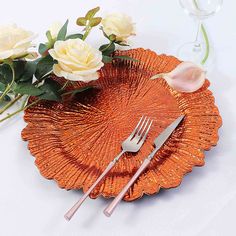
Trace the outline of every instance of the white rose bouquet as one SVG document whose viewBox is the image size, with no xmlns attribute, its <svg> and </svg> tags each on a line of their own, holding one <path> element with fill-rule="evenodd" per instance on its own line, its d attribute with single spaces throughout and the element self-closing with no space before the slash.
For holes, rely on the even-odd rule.
<svg viewBox="0 0 236 236">
<path fill-rule="evenodd" d="M 111 63 L 113 59 L 128 60 L 136 60 L 127 56 L 115 56 L 115 52 L 117 45 L 126 47 L 130 36 L 135 35 L 135 28 L 131 18 L 125 14 L 117 13 L 109 14 L 103 18 L 95 16 L 101 8 L 97 7 L 88 11 L 84 17 L 79 17 L 76 22 L 78 26 L 82 26 L 84 30 L 75 34 L 68 34 L 68 20 L 63 24 L 57 22 L 52 25 L 46 33 L 47 41 L 38 45 L 38 54 L 33 50 L 35 47 L 33 41 L 36 35 L 15 25 L 5 26 L 0 26 L 0 123 L 26 109 L 32 106 L 41 100 L 59 101 L 59 102 L 72 97 L 76 94 L 92 87 L 85 83 L 99 79 L 99 70 L 107 63 Z M 190 63 L 181 63 L 172 73 L 155 75 L 152 79 L 160 78 L 164 78 L 170 86 L 177 90 L 184 92 L 189 92 L 196 91 L 204 83 L 205 73 L 202 68 L 196 66 Z M 85 41 L 93 28 L 100 25 L 101 34 L 109 41 L 97 49 Z M 21 108 L 10 114 L 6 111 L 18 101 L 22 102 Z M 80 89 L 72 89 L 77 81 L 84 82 L 84 87 Z M 30 96 L 35 97 L 28 102 Z"/>
<path fill-rule="evenodd" d="M 68 25 L 68 19 L 64 25 L 57 23 L 52 25 L 46 33 L 47 39 L 47 43 L 41 43 L 38 48 L 38 53 L 31 50 L 35 47 L 32 42 L 36 35 L 31 32 L 18 27 L 15 25 L 0 27 L 0 115 L 4 114 L 8 109 L 19 100 L 22 99 L 22 106 L 19 110 L 0 118 L 0 122 L 9 118 L 33 105 L 42 99 L 54 101 L 63 101 L 64 95 L 68 95 L 67 86 L 77 81 L 86 82 L 99 79 L 99 70 L 103 67 L 105 63 L 109 63 L 115 58 L 119 58 L 123 60 L 135 60 L 127 56 L 113 56 L 116 49 L 116 45 L 129 46 L 126 39 L 135 34 L 134 25 L 130 17 L 123 14 L 110 14 L 103 18 L 95 16 L 101 8 L 97 7 L 87 12 L 86 16 L 77 18 L 77 25 L 85 27 L 81 33 L 68 35 L 67 31 Z M 85 41 L 92 29 L 101 24 L 100 28 L 103 36 L 107 37 L 108 43 L 97 49 Z M 34 96 L 33 102 L 27 103 L 29 96 Z M 73 95 L 81 91 L 77 90 L 69 92 Z M 82 90 L 90 88 L 85 86 Z M 57 80 L 52 78 L 58 76 Z M 62 82 L 59 84 L 60 77 Z"/>
</svg>

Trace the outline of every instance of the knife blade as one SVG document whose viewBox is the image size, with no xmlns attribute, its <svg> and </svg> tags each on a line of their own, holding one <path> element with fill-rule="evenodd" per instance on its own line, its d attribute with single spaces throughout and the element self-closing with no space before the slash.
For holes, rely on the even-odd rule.
<svg viewBox="0 0 236 236">
<path fill-rule="evenodd" d="M 156 137 L 154 141 L 155 147 L 155 148 L 147 158 L 152 159 L 156 153 L 162 146 L 167 140 L 173 132 L 178 126 L 183 119 L 184 117 L 184 115 L 181 115 L 174 121 L 162 132 Z"/>
</svg>

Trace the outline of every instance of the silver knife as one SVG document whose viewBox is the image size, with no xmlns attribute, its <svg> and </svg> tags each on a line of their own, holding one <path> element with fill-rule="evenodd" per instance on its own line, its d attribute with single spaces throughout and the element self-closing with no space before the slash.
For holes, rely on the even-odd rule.
<svg viewBox="0 0 236 236">
<path fill-rule="evenodd" d="M 112 202 L 105 208 L 104 213 L 106 216 L 110 217 L 118 204 L 121 201 L 128 190 L 136 180 L 147 167 L 152 159 L 158 151 L 170 136 L 172 133 L 177 127 L 183 119 L 184 117 L 184 115 L 182 115 L 179 117 L 166 128 L 158 137 L 154 140 L 155 148 L 143 162 L 142 164 L 135 174 L 127 184 Z"/>
</svg>

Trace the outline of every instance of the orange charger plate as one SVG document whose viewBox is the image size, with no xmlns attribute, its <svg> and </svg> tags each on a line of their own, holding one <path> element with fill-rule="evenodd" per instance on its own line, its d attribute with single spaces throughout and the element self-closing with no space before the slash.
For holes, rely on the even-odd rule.
<svg viewBox="0 0 236 236">
<path fill-rule="evenodd" d="M 83 188 L 84 193 L 92 185 L 108 164 L 121 150 L 121 143 L 131 132 L 142 115 L 150 117 L 154 122 L 148 137 L 140 151 L 136 154 L 126 153 L 100 184 L 95 188 L 90 197 L 95 198 L 101 195 L 105 197 L 113 197 L 117 195 L 137 170 L 146 156 L 152 151 L 154 138 L 162 131 L 176 118 L 181 114 L 186 114 L 185 119 L 156 155 L 146 170 L 129 190 L 123 200 L 130 201 L 140 198 L 145 194 L 151 195 L 156 193 L 162 188 L 170 188 L 178 186 L 181 182 L 184 175 L 192 170 L 194 166 L 204 166 L 204 150 L 208 150 L 218 142 L 218 130 L 222 123 L 212 92 L 208 89 L 210 83 L 207 79 L 202 88 L 193 93 L 180 93 L 171 89 L 163 79 L 150 80 L 150 77 L 158 73 L 169 72 L 181 62 L 173 56 L 159 55 L 152 51 L 139 48 L 126 51 L 119 51 L 116 55 L 129 55 L 139 61 L 125 61 L 117 60 L 111 64 L 107 64 L 101 69 L 99 80 L 88 83 L 90 84 L 78 83 L 72 88 L 90 85 L 95 87 L 79 94 L 71 100 L 62 103 L 43 101 L 33 107 L 26 110 L 24 116 L 27 126 L 22 132 L 23 139 L 29 142 L 29 150 L 35 158 L 36 165 L 42 175 L 48 179 L 54 179 L 62 189 L 78 189 Z"/>
</svg>

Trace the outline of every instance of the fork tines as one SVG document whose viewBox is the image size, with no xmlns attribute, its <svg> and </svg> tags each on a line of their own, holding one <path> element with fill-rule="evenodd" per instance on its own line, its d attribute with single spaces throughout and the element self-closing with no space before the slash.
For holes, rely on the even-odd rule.
<svg viewBox="0 0 236 236">
<path fill-rule="evenodd" d="M 142 142 L 144 142 L 147 136 L 153 122 L 154 121 L 150 119 L 145 116 L 142 116 L 137 125 L 129 137 L 131 140 L 136 139 L 137 139 L 137 143 Z"/>
</svg>

